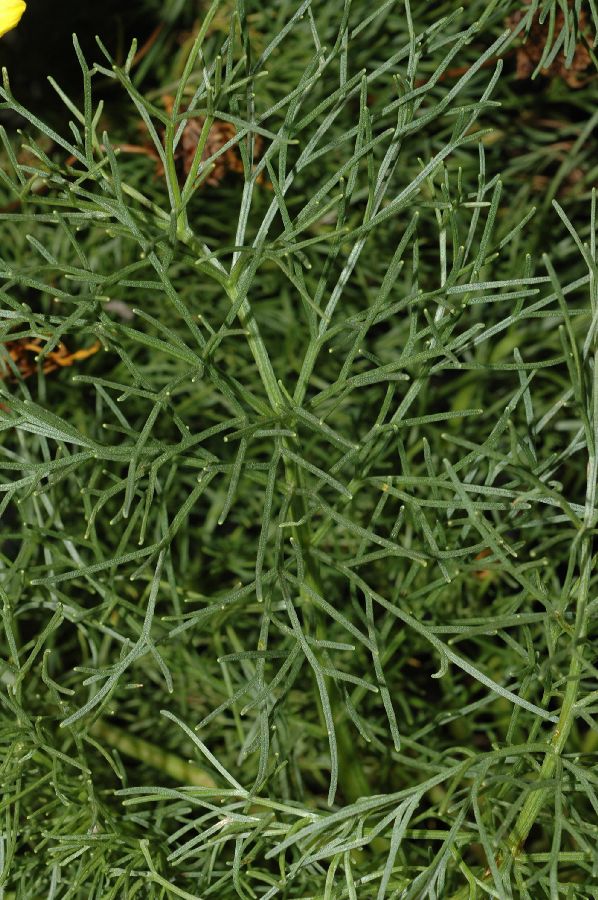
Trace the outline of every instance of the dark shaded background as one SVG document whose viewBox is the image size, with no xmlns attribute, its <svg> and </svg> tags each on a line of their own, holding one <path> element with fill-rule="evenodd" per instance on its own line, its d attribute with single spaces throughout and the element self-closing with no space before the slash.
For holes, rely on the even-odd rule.
<svg viewBox="0 0 598 900">
<path fill-rule="evenodd" d="M 18 27 L 4 37 L 0 43 L 0 65 L 7 67 L 13 92 L 16 97 L 38 115 L 53 122 L 64 121 L 67 116 L 64 106 L 47 80 L 47 75 L 52 75 L 74 100 L 81 92 L 81 70 L 73 48 L 72 35 L 76 33 L 84 53 L 89 62 L 102 60 L 102 55 L 95 38 L 97 34 L 118 62 L 124 59 L 134 36 L 141 46 L 160 22 L 167 23 L 175 11 L 173 3 L 158 4 L 152 0 L 124 3 L 119 0 L 104 0 L 100 3 L 77 0 L 63 0 L 57 3 L 50 3 L 45 0 L 28 0 L 27 9 Z M 194 1 L 175 4 L 185 7 L 185 15 L 193 16 L 197 11 L 198 4 Z M 0 110 L 2 121 L 14 122 L 14 115 Z"/>
</svg>

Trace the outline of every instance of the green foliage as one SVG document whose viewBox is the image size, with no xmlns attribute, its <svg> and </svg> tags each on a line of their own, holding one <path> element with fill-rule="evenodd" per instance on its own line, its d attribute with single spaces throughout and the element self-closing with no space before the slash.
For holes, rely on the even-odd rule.
<svg viewBox="0 0 598 900">
<path fill-rule="evenodd" d="M 577 91 L 556 81 L 515 82 L 511 55 L 539 6 L 531 3 L 514 33 L 503 25 L 517 3 L 345 2 L 281 2 L 254 9 L 215 1 L 179 51 L 167 31 L 148 65 L 136 62 L 136 45 L 119 65 L 102 44 L 93 65 L 75 44 L 84 87 L 55 86 L 72 120 L 60 134 L 27 110 L 4 76 L 3 105 L 25 121 L 24 137 L 2 130 L 1 352 L 13 376 L 0 382 L 1 599 L 2 887 L 4 898 L 343 898 L 591 897 L 596 884 L 596 577 L 594 566 L 598 424 L 595 81 Z M 73 351 L 96 341 L 104 350 L 72 368 L 44 376 L 43 363 L 62 341 Z M 37 377 L 24 379 L 4 345 L 24 337 L 42 342 Z M 242 157 L 244 177 L 206 186 L 213 164 L 231 148 Z M 184 129 L 198 120 L 198 144 L 185 177 L 176 163 Z M 570 47 L 578 37 L 580 2 L 547 47 Z M 204 159 L 213 120 L 232 123 L 236 136 Z M 106 91 L 129 103 L 126 125 L 99 98 Z M 126 143 L 151 143 L 154 155 L 127 153 Z M 544 17 L 568 6 L 548 2 Z M 182 11 L 172 2 L 170 28 Z M 160 97 L 175 96 L 169 113 Z"/>
</svg>

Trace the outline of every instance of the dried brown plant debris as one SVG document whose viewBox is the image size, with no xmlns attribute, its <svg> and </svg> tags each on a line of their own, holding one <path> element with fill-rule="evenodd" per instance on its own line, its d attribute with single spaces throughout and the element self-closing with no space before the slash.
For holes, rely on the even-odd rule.
<svg viewBox="0 0 598 900">
<path fill-rule="evenodd" d="M 196 150 L 200 140 L 205 121 L 204 116 L 189 118 L 184 128 L 175 154 L 175 158 L 182 181 L 186 178 L 191 170 Z M 204 180 L 207 185 L 217 187 L 229 173 L 243 174 L 243 163 L 238 147 L 234 144 L 215 158 L 212 170 Z M 214 119 L 208 134 L 201 158 L 203 162 L 219 152 L 230 141 L 236 137 L 236 127 L 230 123 L 219 119 Z M 263 140 L 259 135 L 254 135 L 254 155 L 259 158 L 262 150 Z M 169 114 L 172 110 L 173 100 L 172 96 L 163 96 L 163 102 Z"/>
<path fill-rule="evenodd" d="M 480 580 L 484 580 L 490 577 L 492 573 L 490 569 L 481 568 L 474 571 L 474 576 Z M 481 551 L 475 556 L 475 561 L 479 561 L 488 557 L 491 556 L 491 550 L 488 548 L 486 548 Z"/>
<path fill-rule="evenodd" d="M 37 363 L 44 346 L 40 339 L 24 338 L 6 341 L 4 346 L 22 376 L 26 378 L 34 374 L 38 369 Z M 58 369 L 70 366 L 91 356 L 97 352 L 102 345 L 97 340 L 91 347 L 72 352 L 71 353 L 63 342 L 59 342 L 55 348 L 42 357 L 41 362 L 43 373 L 48 374 Z M 14 372 L 4 359 L 0 358 L 0 379 L 7 380 L 15 378 Z"/>
<path fill-rule="evenodd" d="M 566 65 L 566 54 L 561 48 L 549 65 L 540 69 L 540 74 L 553 79 L 559 77 L 571 88 L 581 88 L 587 83 L 589 75 L 588 71 L 592 62 L 591 55 L 585 42 L 579 38 L 570 65 Z M 516 48 L 516 78 L 520 80 L 529 79 L 542 60 L 550 33 L 548 16 L 542 23 L 538 14 L 536 14 L 525 40 Z M 509 28 L 514 29 L 528 12 L 523 8 L 507 18 L 506 23 Z M 578 34 L 588 34 L 588 20 L 584 10 L 580 11 L 578 23 Z M 557 9 L 555 17 L 554 34 L 558 35 L 564 26 L 564 15 L 561 9 Z M 588 42 L 593 46 L 595 41 L 592 39 Z"/>
</svg>

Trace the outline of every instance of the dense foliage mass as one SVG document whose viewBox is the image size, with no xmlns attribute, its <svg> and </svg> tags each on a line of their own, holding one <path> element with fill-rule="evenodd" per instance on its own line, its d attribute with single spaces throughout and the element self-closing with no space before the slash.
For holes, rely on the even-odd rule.
<svg viewBox="0 0 598 900">
<path fill-rule="evenodd" d="M 215 0 L 212 6 L 169 2 L 155 31 L 123 53 L 105 32 L 92 58 L 75 38 L 79 80 L 53 85 L 60 105 L 42 111 L 4 76 L 0 193 L 0 437 L 1 763 L 0 885 L 4 898 L 305 898 L 339 900 L 593 897 L 598 884 L 595 553 L 598 403 L 598 292 L 596 242 L 596 5 L 582 2 L 469 2 L 284 0 L 253 5 Z"/>
</svg>

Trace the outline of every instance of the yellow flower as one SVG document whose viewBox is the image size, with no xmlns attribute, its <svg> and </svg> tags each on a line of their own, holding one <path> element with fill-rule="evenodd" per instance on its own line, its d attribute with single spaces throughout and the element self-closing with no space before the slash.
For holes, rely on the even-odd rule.
<svg viewBox="0 0 598 900">
<path fill-rule="evenodd" d="M 19 22 L 26 8 L 26 3 L 21 0 L 0 0 L 0 37 L 15 27 Z"/>
</svg>

